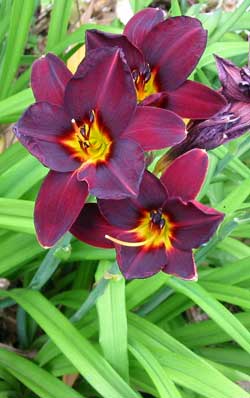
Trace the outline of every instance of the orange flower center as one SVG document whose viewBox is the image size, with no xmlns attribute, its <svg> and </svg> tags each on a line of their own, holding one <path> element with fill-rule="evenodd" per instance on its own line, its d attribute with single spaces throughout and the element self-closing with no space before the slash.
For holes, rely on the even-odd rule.
<svg viewBox="0 0 250 398">
<path fill-rule="evenodd" d="M 94 111 L 92 110 L 89 114 L 89 118 L 83 123 L 79 124 L 73 119 L 71 120 L 72 126 L 72 130 L 69 135 L 61 140 L 61 142 L 70 152 L 72 157 L 73 157 L 81 162 L 85 162 L 96 163 L 105 162 L 109 156 L 111 151 L 112 141 L 109 135 L 98 121 Z"/>
<path fill-rule="evenodd" d="M 130 247 L 136 247 L 143 246 L 147 248 L 156 248 L 164 245 L 168 250 L 171 246 L 170 238 L 171 236 L 171 224 L 166 214 L 163 213 L 161 207 L 160 209 L 149 211 L 145 211 L 143 215 L 140 220 L 139 225 L 135 228 L 126 232 L 135 234 L 135 242 L 124 241 L 114 238 L 108 235 L 104 236 L 108 239 L 118 244 Z"/>
<path fill-rule="evenodd" d="M 139 103 L 145 99 L 147 97 L 158 92 L 157 86 L 156 84 L 155 77 L 156 73 L 151 71 L 149 64 L 146 64 L 142 72 L 140 72 L 137 70 L 132 71 L 132 74 L 136 90 L 137 96 L 137 102 Z"/>
</svg>

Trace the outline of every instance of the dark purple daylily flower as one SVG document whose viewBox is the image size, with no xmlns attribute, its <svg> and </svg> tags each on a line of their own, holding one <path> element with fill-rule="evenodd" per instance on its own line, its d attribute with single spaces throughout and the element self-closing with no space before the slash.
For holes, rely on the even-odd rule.
<svg viewBox="0 0 250 398">
<path fill-rule="evenodd" d="M 122 35 L 111 34 L 93 30 L 87 31 L 86 36 L 87 51 L 107 46 L 117 46 L 123 49 L 132 73 L 136 89 L 138 102 L 144 105 L 158 106 L 172 110 L 184 118 L 205 119 L 218 112 L 225 103 L 224 98 L 218 93 L 208 87 L 196 82 L 186 80 L 197 64 L 206 46 L 207 34 L 197 19 L 185 16 L 169 18 L 164 22 L 163 11 L 153 8 L 147 8 L 137 13 L 127 24 Z"/>
<path fill-rule="evenodd" d="M 115 247 L 117 254 L 117 261 L 122 272 L 127 279 L 148 277 L 160 271 L 175 275 L 185 279 L 197 279 L 196 269 L 192 253 L 192 248 L 196 248 L 208 241 L 224 217 L 222 213 L 201 204 L 194 200 L 202 185 L 208 167 L 208 157 L 204 151 L 195 149 L 175 160 L 159 180 L 152 174 L 146 171 L 143 177 L 138 197 L 116 201 L 110 200 L 99 200 L 98 204 L 87 204 L 76 221 L 71 228 L 71 231 L 78 239 L 98 247 Z"/>
<path fill-rule="evenodd" d="M 199 123 L 195 122 L 189 123 L 187 136 L 184 141 L 170 149 L 170 151 L 161 158 L 156 167 L 157 172 L 164 170 L 171 161 L 182 154 L 194 148 L 199 148 L 207 150 L 213 149 L 234 139 L 239 137 L 250 129 L 250 67 L 239 68 L 230 61 L 216 56 L 216 61 L 220 80 L 222 87 L 221 91 L 229 102 L 219 112 L 208 119 Z"/>
<path fill-rule="evenodd" d="M 31 82 L 37 102 L 28 108 L 14 128 L 15 134 L 24 146 L 46 166 L 51 169 L 41 188 L 35 207 L 35 226 L 40 243 L 45 246 L 52 246 L 70 227 L 81 210 L 89 192 L 101 198 L 119 199 L 137 195 L 145 166 L 144 154 L 143 150 L 159 149 L 181 141 L 185 136 L 185 127 L 181 119 L 171 112 L 161 109 L 137 107 L 135 90 L 130 72 L 121 50 L 117 48 L 106 48 L 92 51 L 80 65 L 74 77 L 56 56 L 49 54 L 34 63 Z"/>
</svg>

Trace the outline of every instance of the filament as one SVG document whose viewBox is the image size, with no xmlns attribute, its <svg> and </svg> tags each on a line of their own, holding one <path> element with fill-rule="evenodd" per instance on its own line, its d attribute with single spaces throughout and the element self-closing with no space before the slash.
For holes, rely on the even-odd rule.
<svg viewBox="0 0 250 398">
<path fill-rule="evenodd" d="M 115 243 L 119 244 L 123 246 L 132 247 L 138 247 L 143 246 L 148 242 L 147 240 L 140 242 L 128 242 L 117 239 L 108 235 L 105 235 L 105 238 Z"/>
</svg>

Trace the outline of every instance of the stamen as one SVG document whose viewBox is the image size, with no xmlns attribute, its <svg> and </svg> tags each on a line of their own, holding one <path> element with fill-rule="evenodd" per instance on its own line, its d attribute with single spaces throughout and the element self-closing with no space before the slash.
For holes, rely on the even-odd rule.
<svg viewBox="0 0 250 398">
<path fill-rule="evenodd" d="M 73 127 L 75 132 L 77 133 L 78 131 L 78 127 L 76 122 L 75 119 L 71 119 L 71 123 Z"/>
<path fill-rule="evenodd" d="M 140 242 L 128 242 L 117 239 L 108 235 L 105 235 L 105 238 L 115 243 L 119 244 L 123 246 L 132 247 L 138 247 L 143 246 L 148 242 L 147 240 Z"/>
<path fill-rule="evenodd" d="M 139 71 L 136 69 L 132 71 L 132 77 L 135 82 L 136 82 L 139 76 Z"/>
<path fill-rule="evenodd" d="M 80 132 L 85 139 L 87 138 L 86 133 L 86 126 L 85 125 L 80 128 Z"/>
<path fill-rule="evenodd" d="M 166 223 L 165 219 L 162 218 L 159 223 L 160 230 L 161 229 L 163 229 Z"/>
<path fill-rule="evenodd" d="M 92 109 L 89 113 L 89 120 L 91 124 L 94 122 L 95 114 L 93 110 Z"/>
</svg>

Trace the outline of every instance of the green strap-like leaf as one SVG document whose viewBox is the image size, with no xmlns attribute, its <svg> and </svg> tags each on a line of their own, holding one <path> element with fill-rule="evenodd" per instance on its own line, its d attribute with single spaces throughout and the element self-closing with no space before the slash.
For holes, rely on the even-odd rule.
<svg viewBox="0 0 250 398">
<path fill-rule="evenodd" d="M 17 289 L 7 292 L 0 292 L 1 295 L 9 296 L 17 302 L 37 322 L 50 338 L 75 367 L 79 372 L 104 398 L 123 398 L 127 397 L 132 398 L 138 398 L 138 394 L 130 388 L 128 384 L 122 379 L 108 363 L 95 349 L 77 330 L 60 311 L 55 308 L 42 294 L 37 291 L 25 289 Z"/>
<path fill-rule="evenodd" d="M 83 396 L 76 391 L 71 388 L 46 371 L 42 369 L 37 365 L 26 359 L 12 352 L 8 351 L 4 349 L 0 349 L 0 365 L 3 366 L 14 376 L 22 383 L 41 398 L 67 398 L 71 397 L 78 398 L 83 398 Z"/>
</svg>

